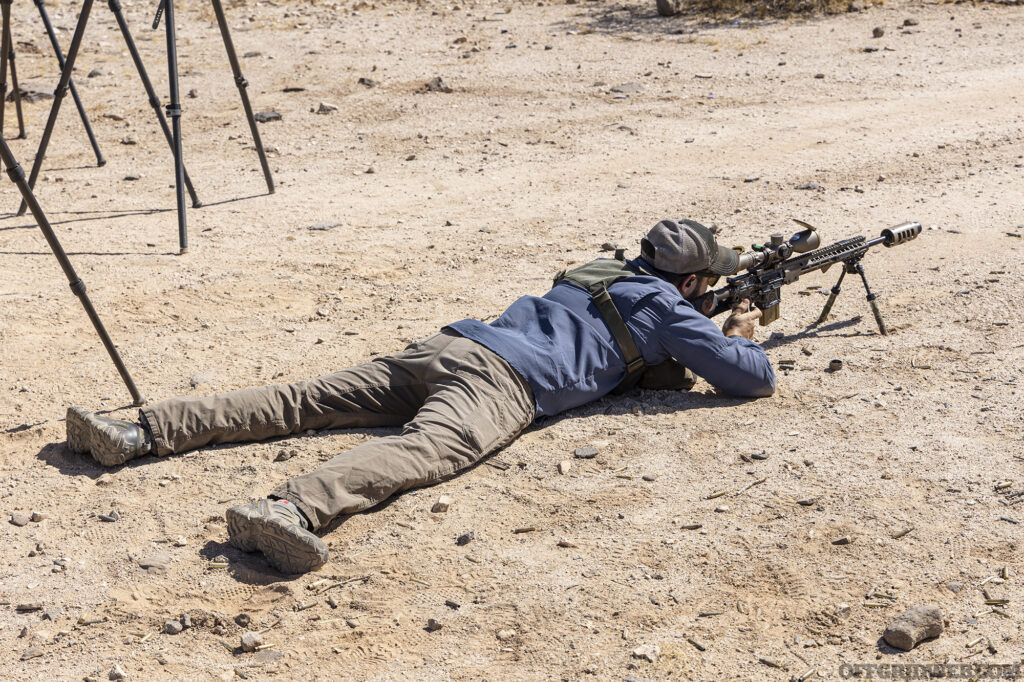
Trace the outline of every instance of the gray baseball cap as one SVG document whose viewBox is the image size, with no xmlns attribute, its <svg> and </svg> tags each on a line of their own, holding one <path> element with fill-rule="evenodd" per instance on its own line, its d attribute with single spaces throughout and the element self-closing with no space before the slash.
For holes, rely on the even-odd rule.
<svg viewBox="0 0 1024 682">
<path fill-rule="evenodd" d="M 736 274 L 739 262 L 739 255 L 733 250 L 718 244 L 710 229 L 692 220 L 663 220 L 657 223 L 641 241 L 641 255 L 657 269 L 676 274 L 700 273 L 706 271 L 721 275 Z"/>
</svg>

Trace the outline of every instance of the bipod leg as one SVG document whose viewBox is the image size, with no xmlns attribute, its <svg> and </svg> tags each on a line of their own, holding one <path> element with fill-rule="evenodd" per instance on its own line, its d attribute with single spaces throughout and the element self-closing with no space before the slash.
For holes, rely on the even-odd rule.
<svg viewBox="0 0 1024 682">
<path fill-rule="evenodd" d="M 69 89 L 97 161 L 97 166 L 102 167 L 106 162 L 101 152 L 87 115 L 72 78 L 69 82 Z M 34 0 L 39 11 L 45 28 L 61 69 L 65 67 L 65 58 L 45 7 L 43 0 Z"/>
<path fill-rule="evenodd" d="M 155 113 L 168 145 L 173 153 L 175 149 L 171 131 L 163 112 L 157 95 L 142 61 L 136 45 L 125 20 L 119 0 L 108 0 L 108 5 L 114 16 L 146 92 L 149 102 Z M 198 198 L 186 169 L 184 175 L 184 182 L 191 199 L 194 208 L 200 208 L 203 204 Z"/>
<path fill-rule="evenodd" d="M 216 16 L 235 82 L 239 92 L 243 107 L 264 175 L 269 195 L 276 191 L 266 155 L 257 126 L 247 92 L 248 83 L 242 74 L 240 66 L 230 33 L 222 5 L 221 0 L 211 0 Z"/>
<path fill-rule="evenodd" d="M 181 109 L 179 97 L 179 91 L 174 13 L 173 0 L 164 0 L 161 4 L 165 9 L 165 27 L 169 77 L 169 87 L 170 101 L 166 108 L 167 116 L 171 121 L 175 170 L 175 180 L 179 235 L 179 254 L 185 254 L 188 250 L 187 229 L 184 196 L 184 168 L 182 156 L 181 121 Z"/>
<path fill-rule="evenodd" d="M 83 0 L 81 12 L 57 87 L 54 92 L 54 101 L 51 107 L 47 123 L 36 154 L 28 181 L 29 190 L 34 188 L 59 112 L 61 103 L 68 90 L 72 72 L 82 40 L 92 6 L 94 0 Z M 24 214 L 27 207 L 27 200 L 24 198 L 17 212 L 19 216 Z"/>
<path fill-rule="evenodd" d="M 841 292 L 841 285 L 847 271 L 845 264 L 836 283 L 832 288 L 830 295 L 818 319 L 814 324 L 814 326 L 823 324 L 826 320 L 838 296 Z"/>
<path fill-rule="evenodd" d="M 888 332 L 880 313 L 875 294 L 871 291 L 867 281 L 864 269 L 862 263 L 858 263 L 853 266 L 855 271 L 860 275 L 866 292 L 866 299 L 869 303 L 881 335 L 888 335 Z"/>
<path fill-rule="evenodd" d="M 68 279 L 71 289 L 80 301 L 132 397 L 134 405 L 141 406 L 146 402 L 136 386 L 86 293 L 86 287 L 75 271 L 26 180 L 24 171 L 14 158 L 12 153 L 5 140 L 0 136 L 0 156 L 10 178 L 16 184 L 56 258 Z"/>
</svg>

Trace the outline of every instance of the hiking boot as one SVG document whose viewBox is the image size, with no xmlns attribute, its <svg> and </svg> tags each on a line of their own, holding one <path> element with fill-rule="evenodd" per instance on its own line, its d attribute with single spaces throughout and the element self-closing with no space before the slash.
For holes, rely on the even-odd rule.
<svg viewBox="0 0 1024 682">
<path fill-rule="evenodd" d="M 149 432 L 138 424 L 129 421 L 107 418 L 77 407 L 69 407 L 66 416 L 66 436 L 68 445 L 75 453 L 89 452 L 96 461 L 107 467 L 120 465 L 134 458 L 152 452 L 152 438 Z"/>
<path fill-rule="evenodd" d="M 246 552 L 261 551 L 272 566 L 285 573 L 303 573 L 314 570 L 325 564 L 328 558 L 327 548 L 321 539 L 305 528 L 305 520 L 293 504 L 281 500 L 262 499 L 255 502 L 228 508 L 226 515 L 230 544 Z"/>
</svg>

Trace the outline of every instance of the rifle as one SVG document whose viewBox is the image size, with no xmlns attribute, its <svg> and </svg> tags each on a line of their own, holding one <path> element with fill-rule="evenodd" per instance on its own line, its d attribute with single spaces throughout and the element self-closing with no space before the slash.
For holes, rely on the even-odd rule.
<svg viewBox="0 0 1024 682">
<path fill-rule="evenodd" d="M 820 238 L 815 228 L 807 223 L 796 220 L 803 230 L 792 235 L 787 241 L 781 233 L 771 234 L 769 244 L 754 244 L 751 251 L 741 253 L 737 272 L 747 272 L 727 278 L 727 285 L 706 294 L 710 301 L 704 309 L 710 309 L 709 318 L 732 309 L 744 299 L 749 299 L 753 305 L 762 310 L 760 324 L 764 326 L 774 322 L 779 316 L 782 286 L 795 282 L 803 275 L 819 270 L 825 273 L 833 264 L 842 263 L 843 268 L 821 314 L 813 326 L 820 325 L 826 320 L 839 293 L 842 282 L 847 273 L 859 275 L 863 283 L 872 312 L 882 335 L 888 334 L 876 301 L 876 295 L 870 290 L 861 260 L 871 247 L 881 244 L 890 247 L 915 239 L 922 230 L 921 223 L 907 222 L 882 230 L 879 237 L 870 240 L 863 236 L 856 236 L 819 248 Z"/>
</svg>

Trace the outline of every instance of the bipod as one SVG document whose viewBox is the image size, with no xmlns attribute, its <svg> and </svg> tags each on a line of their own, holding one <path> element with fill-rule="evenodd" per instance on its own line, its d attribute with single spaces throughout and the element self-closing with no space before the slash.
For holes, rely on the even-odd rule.
<svg viewBox="0 0 1024 682">
<path fill-rule="evenodd" d="M 131 394 L 135 406 L 145 405 L 146 400 L 140 393 L 86 293 L 86 287 L 75 271 L 27 182 L 24 171 L 15 159 L 5 139 L 0 135 L 0 156 L 10 178 L 16 184 L 68 280 L 72 291 L 79 299 L 110 357 Z"/>
<path fill-rule="evenodd" d="M 841 291 L 841 285 L 846 274 L 859 274 L 866 292 L 866 298 L 871 308 L 881 335 L 889 335 L 883 320 L 876 300 L 877 296 L 870 289 L 863 266 L 859 258 L 843 262 L 844 266 L 836 283 L 832 288 L 828 299 L 819 317 L 813 326 L 824 324 L 835 302 Z"/>
</svg>

